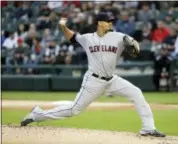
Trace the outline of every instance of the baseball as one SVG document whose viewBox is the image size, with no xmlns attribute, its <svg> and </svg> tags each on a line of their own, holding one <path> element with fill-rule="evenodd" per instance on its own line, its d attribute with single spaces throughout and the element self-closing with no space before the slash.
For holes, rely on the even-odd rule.
<svg viewBox="0 0 178 144">
<path fill-rule="evenodd" d="M 65 25 L 66 24 L 66 20 L 62 19 L 59 21 L 60 26 L 61 25 Z"/>
</svg>

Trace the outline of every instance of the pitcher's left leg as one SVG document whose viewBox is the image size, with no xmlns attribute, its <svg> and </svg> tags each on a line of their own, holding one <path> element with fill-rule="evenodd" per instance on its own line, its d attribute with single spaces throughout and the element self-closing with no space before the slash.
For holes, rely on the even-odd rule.
<svg viewBox="0 0 178 144">
<path fill-rule="evenodd" d="M 124 96 L 131 100 L 134 104 L 138 113 L 139 114 L 142 121 L 142 129 L 145 130 L 151 130 L 155 129 L 155 127 L 153 115 L 149 105 L 148 104 L 145 99 L 140 89 L 134 86 L 130 87 L 124 88 L 120 90 L 119 89 L 119 94 Z"/>
<path fill-rule="evenodd" d="M 132 84 L 128 81 L 120 77 L 116 76 L 113 78 L 113 82 L 112 80 L 111 85 L 108 90 L 110 94 L 111 93 L 115 95 L 118 95 L 123 96 L 127 98 L 133 102 L 135 106 L 138 113 L 139 114 L 142 121 L 142 131 L 141 129 L 140 133 L 148 132 L 152 132 L 155 131 L 156 128 L 155 127 L 153 115 L 149 105 L 145 99 L 143 95 L 141 90 L 137 87 Z"/>
</svg>

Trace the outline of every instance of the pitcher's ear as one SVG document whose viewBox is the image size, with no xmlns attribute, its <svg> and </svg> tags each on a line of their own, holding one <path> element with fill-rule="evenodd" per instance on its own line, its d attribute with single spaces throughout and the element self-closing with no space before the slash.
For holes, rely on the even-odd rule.
<svg viewBox="0 0 178 144">
<path fill-rule="evenodd" d="M 112 29 L 113 27 L 113 23 L 109 23 L 110 28 Z"/>
</svg>

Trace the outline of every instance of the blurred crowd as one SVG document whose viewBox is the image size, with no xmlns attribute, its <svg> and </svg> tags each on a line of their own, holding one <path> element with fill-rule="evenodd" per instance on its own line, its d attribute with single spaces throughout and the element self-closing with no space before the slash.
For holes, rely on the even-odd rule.
<svg viewBox="0 0 178 144">
<path fill-rule="evenodd" d="M 178 2 L 172 1 L 163 2 L 159 1 L 146 2 L 140 1 L 129 2 L 105 1 L 98 1 L 96 0 L 92 2 L 80 1 L 40 1 L 31 2 L 29 1 L 14 1 L 1 1 L 2 14 L 1 21 L 2 21 L 1 38 L 1 63 L 8 66 L 15 65 L 15 66 L 24 65 L 55 64 L 87 64 L 87 58 L 85 53 L 79 44 L 72 44 L 67 41 L 66 40 L 58 24 L 59 19 L 62 17 L 67 17 L 68 19 L 67 25 L 73 30 L 82 34 L 93 32 L 96 30 L 95 16 L 98 12 L 105 11 L 112 17 L 119 18 L 114 24 L 112 28 L 116 31 L 125 33 L 133 37 L 140 42 L 141 51 L 140 56 L 136 59 L 141 61 L 157 59 L 163 54 L 173 58 L 178 56 Z M 123 56 L 123 60 L 129 60 L 128 56 Z M 165 53 L 161 52 L 164 49 Z"/>
</svg>

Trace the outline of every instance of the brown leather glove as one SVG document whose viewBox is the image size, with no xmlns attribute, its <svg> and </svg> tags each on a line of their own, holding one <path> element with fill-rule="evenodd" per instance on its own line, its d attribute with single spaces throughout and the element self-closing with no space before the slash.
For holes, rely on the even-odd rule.
<svg viewBox="0 0 178 144">
<path fill-rule="evenodd" d="M 125 52 L 127 52 L 130 56 L 135 57 L 139 54 L 140 50 L 138 42 L 132 38 L 127 35 L 126 34 L 123 38 L 123 42 L 125 47 Z"/>
</svg>

